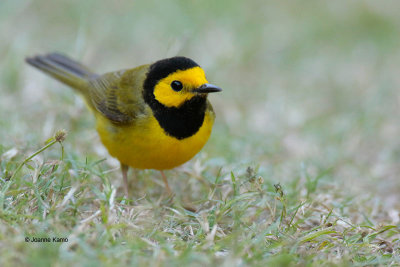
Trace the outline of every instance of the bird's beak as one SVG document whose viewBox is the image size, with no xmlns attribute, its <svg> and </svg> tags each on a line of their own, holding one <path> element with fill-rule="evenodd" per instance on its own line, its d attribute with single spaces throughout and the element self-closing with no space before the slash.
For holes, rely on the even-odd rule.
<svg viewBox="0 0 400 267">
<path fill-rule="evenodd" d="M 210 93 L 219 92 L 223 90 L 219 87 L 212 84 L 210 84 L 206 83 L 193 90 L 193 92 L 200 93 Z"/>
</svg>

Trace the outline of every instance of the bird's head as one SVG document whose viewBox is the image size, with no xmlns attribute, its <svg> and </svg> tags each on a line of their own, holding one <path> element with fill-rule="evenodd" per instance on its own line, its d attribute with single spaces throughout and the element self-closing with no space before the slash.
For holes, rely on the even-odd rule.
<svg viewBox="0 0 400 267">
<path fill-rule="evenodd" d="M 144 97 L 147 103 L 155 101 L 168 108 L 179 108 L 186 102 L 194 98 L 206 98 L 209 93 L 217 92 L 221 91 L 221 88 L 208 83 L 203 70 L 199 65 L 189 58 L 183 57 L 174 57 L 158 61 L 150 65 L 144 84 Z"/>
</svg>

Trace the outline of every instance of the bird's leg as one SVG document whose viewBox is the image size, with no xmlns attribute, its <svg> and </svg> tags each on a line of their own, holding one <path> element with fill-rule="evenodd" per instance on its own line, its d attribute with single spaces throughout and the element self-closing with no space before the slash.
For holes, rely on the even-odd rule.
<svg viewBox="0 0 400 267">
<path fill-rule="evenodd" d="M 121 168 L 123 179 L 123 186 L 125 197 L 128 197 L 129 188 L 128 187 L 127 173 L 129 169 L 129 166 L 125 165 L 121 163 Z"/>
<path fill-rule="evenodd" d="M 172 195 L 172 192 L 169 186 L 166 175 L 165 174 L 162 170 L 161 172 L 160 170 L 162 177 L 163 180 L 169 195 Z"/>
</svg>

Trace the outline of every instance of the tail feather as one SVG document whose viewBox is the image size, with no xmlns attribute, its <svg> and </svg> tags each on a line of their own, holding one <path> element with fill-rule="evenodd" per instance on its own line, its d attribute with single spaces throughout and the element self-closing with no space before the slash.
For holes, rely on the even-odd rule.
<svg viewBox="0 0 400 267">
<path fill-rule="evenodd" d="M 51 76 L 64 83 L 78 90 L 79 91 L 83 91 L 86 86 L 88 80 L 93 77 L 98 76 L 93 73 L 87 68 L 81 64 L 65 56 L 58 53 L 49 53 L 51 54 L 41 55 L 35 56 L 30 58 L 26 58 L 26 62 L 31 65 L 41 70 Z"/>
</svg>

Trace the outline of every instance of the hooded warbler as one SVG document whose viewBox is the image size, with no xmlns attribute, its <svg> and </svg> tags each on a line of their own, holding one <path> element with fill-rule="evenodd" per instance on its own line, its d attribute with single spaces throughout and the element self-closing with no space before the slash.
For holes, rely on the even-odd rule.
<svg viewBox="0 0 400 267">
<path fill-rule="evenodd" d="M 150 64 L 108 73 L 101 75 L 97 75 L 81 64 L 59 53 L 53 53 L 26 58 L 26 62 L 74 89 L 81 94 L 90 110 L 94 113 L 96 120 L 96 127 L 101 140 L 111 155 L 120 161 L 123 178 L 125 195 L 128 195 L 127 171 L 130 167 L 140 169 L 155 169 L 160 171 L 167 190 L 171 192 L 163 170 L 171 169 L 184 163 L 196 155 L 205 144 L 210 136 L 215 116 L 212 106 L 207 99 L 208 93 L 219 92 L 221 88 L 208 83 L 203 69 L 191 59 L 184 57 L 174 57 L 160 60 Z"/>
</svg>

